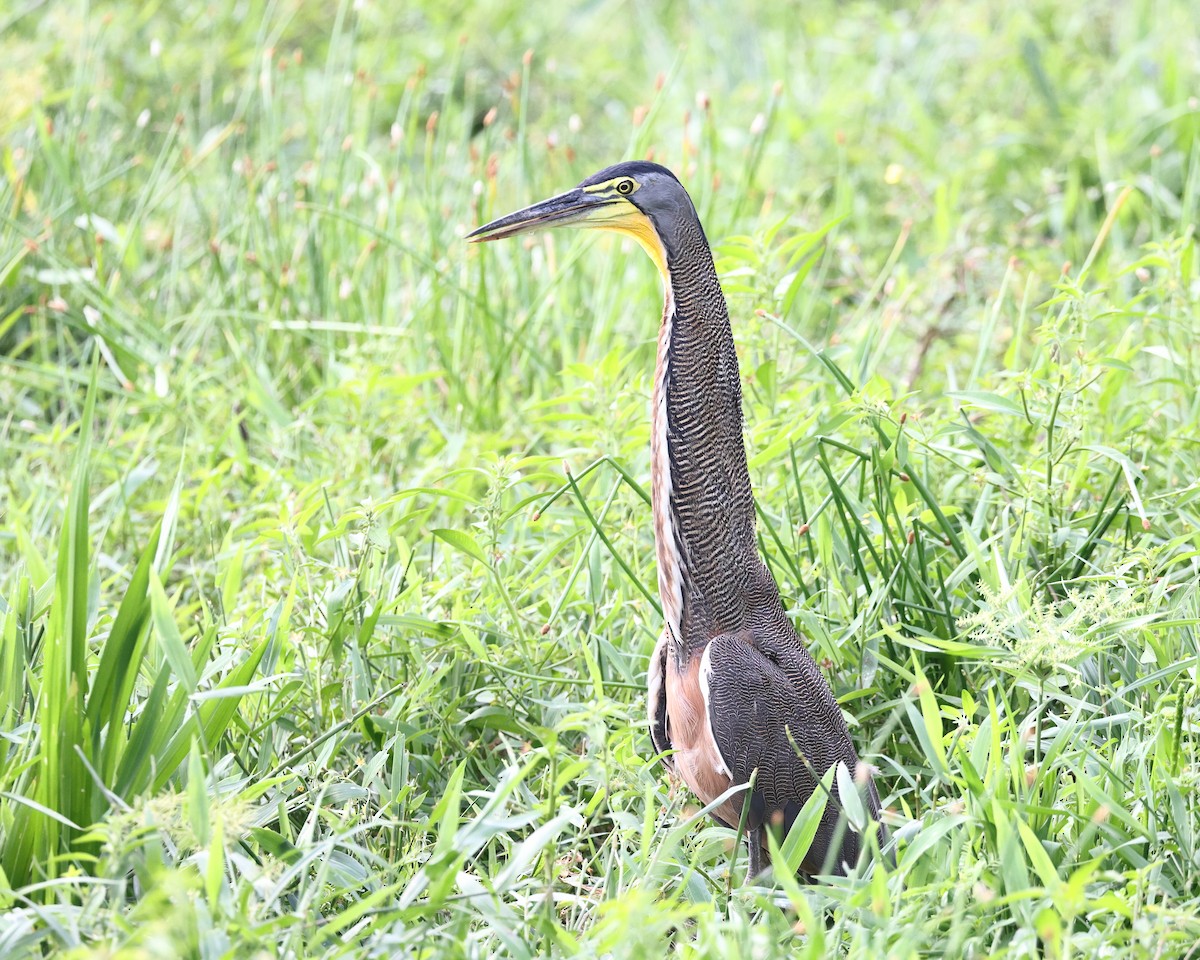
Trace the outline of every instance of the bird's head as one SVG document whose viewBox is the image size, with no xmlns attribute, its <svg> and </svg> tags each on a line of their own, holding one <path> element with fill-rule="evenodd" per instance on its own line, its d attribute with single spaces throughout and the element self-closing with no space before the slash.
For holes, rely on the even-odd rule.
<svg viewBox="0 0 1200 960">
<path fill-rule="evenodd" d="M 585 179 L 574 189 L 495 220 L 471 232 L 466 239 L 477 242 L 501 239 L 535 229 L 566 226 L 611 230 L 633 237 L 648 253 L 665 279 L 669 277 L 668 266 L 680 235 L 680 226 L 686 223 L 698 225 L 697 215 L 688 194 L 675 176 L 664 166 L 644 161 L 630 161 L 611 166 Z"/>
</svg>

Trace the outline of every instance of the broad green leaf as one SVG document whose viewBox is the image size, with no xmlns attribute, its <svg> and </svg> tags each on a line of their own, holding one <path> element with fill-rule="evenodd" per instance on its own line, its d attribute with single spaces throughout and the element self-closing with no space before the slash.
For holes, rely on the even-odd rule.
<svg viewBox="0 0 1200 960">
<path fill-rule="evenodd" d="M 780 864 L 776 872 L 786 871 L 794 875 L 807 855 L 821 823 L 821 819 L 829 801 L 837 770 L 831 767 L 822 778 L 820 785 L 805 802 L 789 830 L 779 851 L 780 860 L 775 860 L 773 851 L 773 862 Z"/>
<path fill-rule="evenodd" d="M 444 528 L 433 529 L 433 534 L 459 551 L 477 560 L 486 565 L 490 565 L 487 556 L 483 550 L 471 535 L 463 531 Z"/>
<path fill-rule="evenodd" d="M 850 826 L 857 832 L 861 834 L 866 829 L 867 821 L 867 816 L 858 787 L 855 782 L 854 776 L 844 762 L 839 761 L 836 765 L 836 777 L 837 795 Z"/>
<path fill-rule="evenodd" d="M 191 658 L 174 619 L 174 610 L 155 571 L 151 570 L 149 578 L 149 591 L 153 621 L 157 638 L 161 646 L 162 651 L 174 674 L 179 680 L 187 692 L 194 692 L 197 685 L 197 677 Z"/>
</svg>

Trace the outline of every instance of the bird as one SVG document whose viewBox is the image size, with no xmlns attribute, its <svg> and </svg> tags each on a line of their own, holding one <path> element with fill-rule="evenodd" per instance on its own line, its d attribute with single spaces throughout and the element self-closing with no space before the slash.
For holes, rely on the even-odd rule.
<svg viewBox="0 0 1200 960">
<path fill-rule="evenodd" d="M 729 314 L 708 240 L 689 193 L 669 168 L 649 161 L 627 161 L 605 168 L 568 191 L 482 225 L 466 236 L 471 242 L 492 241 L 543 228 L 575 227 L 613 231 L 633 238 L 651 258 L 662 278 L 665 300 L 658 335 L 651 413 L 651 509 L 664 627 L 651 655 L 647 675 L 648 720 L 653 748 L 666 765 L 706 806 L 741 787 L 712 810 L 715 820 L 728 827 L 745 830 L 749 848 L 748 878 L 758 876 L 770 861 L 768 829 L 783 837 L 830 769 L 844 763 L 850 776 L 834 777 L 814 839 L 799 866 L 800 875 L 843 874 L 858 862 L 865 840 L 849 823 L 841 790 L 850 782 L 870 820 L 860 824 L 866 834 L 876 822 L 880 845 L 885 836 L 872 769 L 861 763 L 833 691 L 784 610 L 778 585 L 757 549 L 755 506 L 745 452 L 740 372 Z"/>
</svg>

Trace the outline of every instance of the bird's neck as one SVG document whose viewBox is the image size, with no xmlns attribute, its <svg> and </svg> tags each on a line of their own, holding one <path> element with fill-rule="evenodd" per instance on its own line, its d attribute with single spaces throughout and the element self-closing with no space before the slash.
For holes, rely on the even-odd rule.
<svg viewBox="0 0 1200 960">
<path fill-rule="evenodd" d="M 745 630 L 752 606 L 778 601 L 778 592 L 757 554 L 753 497 L 746 464 L 739 370 L 727 309 L 707 244 L 699 243 L 688 253 L 686 267 L 670 265 L 663 320 L 659 335 L 653 408 L 652 455 L 652 494 L 660 589 L 667 624 L 684 651 L 698 649 L 714 635 Z"/>
</svg>

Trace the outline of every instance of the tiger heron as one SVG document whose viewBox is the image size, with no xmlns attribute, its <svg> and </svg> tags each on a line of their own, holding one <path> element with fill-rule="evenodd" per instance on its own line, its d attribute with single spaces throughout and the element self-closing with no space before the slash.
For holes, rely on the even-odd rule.
<svg viewBox="0 0 1200 960">
<path fill-rule="evenodd" d="M 879 821 L 879 799 L 868 768 L 861 764 L 832 690 L 785 613 L 776 582 L 756 548 L 755 508 L 744 449 L 741 383 L 728 312 L 706 236 L 688 192 L 668 169 L 650 162 L 625 162 L 606 168 L 569 191 L 486 224 L 467 235 L 473 241 L 497 240 L 540 228 L 570 226 L 611 230 L 633 237 L 655 262 L 664 282 L 665 302 L 659 334 L 652 411 L 652 513 L 665 629 L 652 654 L 648 674 L 649 719 L 653 745 L 666 764 L 707 806 L 737 785 L 752 785 L 714 808 L 715 819 L 735 829 L 743 820 L 749 834 L 751 876 L 759 873 L 768 854 L 765 827 L 788 830 L 828 769 L 844 762 L 870 820 Z M 814 840 L 801 864 L 801 873 L 843 872 L 858 861 L 863 839 L 848 823 L 839 789 L 851 778 L 836 777 Z"/>
</svg>

